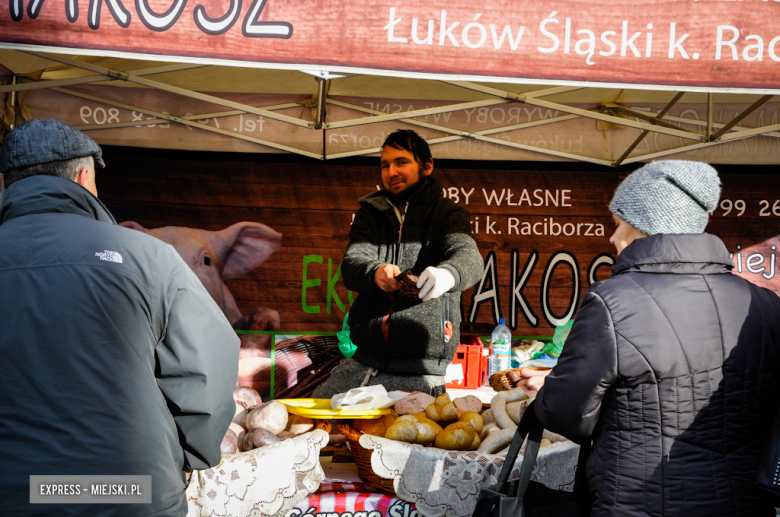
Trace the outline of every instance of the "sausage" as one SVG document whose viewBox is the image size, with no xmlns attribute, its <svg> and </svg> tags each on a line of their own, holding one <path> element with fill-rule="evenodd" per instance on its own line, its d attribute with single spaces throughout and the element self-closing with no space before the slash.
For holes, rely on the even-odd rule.
<svg viewBox="0 0 780 517">
<path fill-rule="evenodd" d="M 513 428 L 509 428 L 487 434 L 488 435 L 478 448 L 476 452 L 484 452 L 492 454 L 499 451 L 510 444 L 516 431 L 516 426 Z"/>
<path fill-rule="evenodd" d="M 493 422 L 492 422 L 488 424 L 485 424 L 480 434 L 480 439 L 483 441 L 491 432 L 495 432 L 500 430 L 500 428 Z"/>
<path fill-rule="evenodd" d="M 516 388 L 512 390 L 499 392 L 492 400 L 491 405 L 492 412 L 496 423 L 503 429 L 512 428 L 517 427 L 509 416 L 506 409 L 506 403 L 527 399 L 528 397 L 526 393 L 520 388 Z"/>
</svg>

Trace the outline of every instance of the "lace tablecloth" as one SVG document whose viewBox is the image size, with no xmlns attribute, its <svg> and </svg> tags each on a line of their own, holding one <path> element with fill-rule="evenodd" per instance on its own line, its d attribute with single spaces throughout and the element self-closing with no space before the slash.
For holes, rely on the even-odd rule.
<svg viewBox="0 0 780 517">
<path fill-rule="evenodd" d="M 425 447 L 364 434 L 360 439 L 360 445 L 367 449 L 373 449 L 372 468 L 377 475 L 394 480 L 394 488 L 399 498 L 416 504 L 417 511 L 428 517 L 466 517 L 472 515 L 480 488 L 496 483 L 505 459 L 501 456 L 467 451 L 448 451 L 432 447 Z M 552 489 L 568 491 L 573 490 L 579 446 L 570 441 L 561 441 L 540 449 L 531 480 L 539 482 Z M 509 480 L 518 479 L 523 457 L 518 456 Z"/>
<path fill-rule="evenodd" d="M 219 465 L 207 470 L 193 471 L 190 483 L 186 491 L 188 502 L 188 517 L 224 516 L 259 517 L 284 513 L 317 489 L 325 476 L 319 461 L 319 452 L 328 442 L 328 434 L 322 430 L 315 430 L 281 442 L 246 452 L 223 456 Z"/>
</svg>

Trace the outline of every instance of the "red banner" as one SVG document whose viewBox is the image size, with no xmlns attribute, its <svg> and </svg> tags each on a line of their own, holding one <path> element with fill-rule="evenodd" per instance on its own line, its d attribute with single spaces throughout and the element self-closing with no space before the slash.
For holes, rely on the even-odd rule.
<svg viewBox="0 0 780 517">
<path fill-rule="evenodd" d="M 518 82 L 587 82 L 591 84 L 653 85 L 686 88 L 732 88 L 780 92 L 780 2 L 774 0 L 660 0 L 649 2 L 575 0 L 539 1 L 486 0 L 476 3 L 465 0 L 403 2 L 343 0 L 338 2 L 262 0 L 70 0 L 59 2 L 39 0 L 5 0 L 0 12 L 0 47 L 21 48 L 19 44 L 78 49 L 83 53 L 119 52 L 150 57 L 167 55 L 183 61 L 229 62 L 288 68 L 316 68 L 435 78 L 480 78 Z"/>
</svg>

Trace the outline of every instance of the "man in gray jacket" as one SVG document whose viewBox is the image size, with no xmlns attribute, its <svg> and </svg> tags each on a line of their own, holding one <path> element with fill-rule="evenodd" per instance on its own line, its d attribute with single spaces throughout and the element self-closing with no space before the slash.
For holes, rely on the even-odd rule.
<svg viewBox="0 0 780 517">
<path fill-rule="evenodd" d="M 211 467 L 220 461 L 220 444 L 235 411 L 231 394 L 237 378 L 239 339 L 206 290 L 172 247 L 146 234 L 117 226 L 111 214 L 97 198 L 94 167 L 104 167 L 101 149 L 84 134 L 56 120 L 32 120 L 19 126 L 5 138 L 0 162 L 7 188 L 0 211 L 0 412 L 0 507 L 4 515 L 183 516 L 187 513 L 185 470 Z M 150 504 L 32 504 L 31 476 L 132 475 L 152 476 Z"/>
<path fill-rule="evenodd" d="M 315 397 L 329 397 L 359 386 L 381 384 L 388 390 L 444 391 L 444 372 L 453 359 L 459 340 L 460 310 L 460 293 L 475 284 L 482 275 L 483 261 L 471 232 L 469 212 L 443 196 L 443 185 L 432 176 L 433 161 L 428 143 L 412 130 L 399 130 L 389 135 L 382 147 L 380 166 L 384 189 L 363 197 L 350 231 L 350 240 L 342 265 L 342 274 L 346 288 L 359 293 L 350 311 L 349 322 L 352 341 L 358 346 L 354 357 L 334 370 L 329 380 L 314 392 Z M 409 270 L 419 278 L 414 285 L 403 286 L 396 276 Z M 419 288 L 419 292 L 409 293 L 405 287 Z"/>
</svg>

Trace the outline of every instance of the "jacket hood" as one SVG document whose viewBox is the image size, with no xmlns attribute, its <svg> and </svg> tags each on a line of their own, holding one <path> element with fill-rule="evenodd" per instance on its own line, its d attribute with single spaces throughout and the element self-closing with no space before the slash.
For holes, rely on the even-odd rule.
<svg viewBox="0 0 780 517">
<path fill-rule="evenodd" d="M 55 176 L 37 175 L 20 180 L 11 185 L 4 195 L 0 209 L 0 225 L 14 218 L 30 215 L 48 213 L 70 213 L 82 215 L 103 222 L 116 225 L 115 219 L 102 202 L 85 188 L 71 180 Z"/>
<path fill-rule="evenodd" d="M 409 200 L 409 205 L 422 204 L 432 202 L 435 198 L 442 197 L 443 186 L 439 180 L 429 175 L 427 182 L 419 187 L 412 195 Z M 360 206 L 372 206 L 380 210 L 390 209 L 389 196 L 387 189 L 382 189 L 360 198 L 359 202 Z"/>
<path fill-rule="evenodd" d="M 716 274 L 729 273 L 733 266 L 730 254 L 721 240 L 713 235 L 704 233 L 702 234 L 658 234 L 635 240 L 621 252 L 612 268 L 612 276 L 630 271 L 650 273 L 692 274 Z"/>
</svg>

